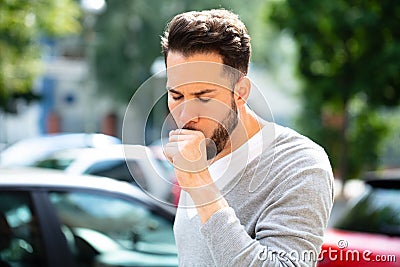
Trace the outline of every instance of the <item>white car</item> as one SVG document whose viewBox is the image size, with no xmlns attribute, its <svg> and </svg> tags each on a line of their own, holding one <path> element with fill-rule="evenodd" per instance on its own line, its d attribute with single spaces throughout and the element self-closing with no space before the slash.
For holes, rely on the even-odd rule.
<svg viewBox="0 0 400 267">
<path fill-rule="evenodd" d="M 156 159 L 150 149 L 144 146 L 138 145 L 124 145 L 111 145 L 106 147 L 94 148 L 83 148 L 67 150 L 58 152 L 47 158 L 34 164 L 37 167 L 43 167 L 57 169 L 61 169 L 70 174 L 88 174 L 108 177 L 123 181 L 127 181 L 136 184 L 152 197 L 165 202 L 171 202 L 171 195 L 173 184 L 173 178 Z"/>
<path fill-rule="evenodd" d="M 102 147 L 114 144 L 121 144 L 121 140 L 115 137 L 103 134 L 95 133 L 61 133 L 57 134 L 49 134 L 23 139 L 10 145 L 0 152 L 0 168 L 21 167 L 33 166 L 35 162 L 44 159 L 55 152 L 67 149 L 90 147 Z"/>
</svg>

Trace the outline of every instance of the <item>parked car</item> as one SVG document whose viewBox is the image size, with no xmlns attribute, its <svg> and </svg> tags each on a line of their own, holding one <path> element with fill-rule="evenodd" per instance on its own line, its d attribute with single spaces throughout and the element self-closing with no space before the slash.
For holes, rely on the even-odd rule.
<svg viewBox="0 0 400 267">
<path fill-rule="evenodd" d="M 172 228 L 174 213 L 170 206 L 161 204 L 131 184 L 110 179 L 82 175 L 74 176 L 60 171 L 40 169 L 2 169 L 0 175 L 0 266 L 43 267 L 142 266 L 178 266 L 177 253 Z"/>
<path fill-rule="evenodd" d="M 124 145 L 112 145 L 104 147 L 94 148 L 84 148 L 60 151 L 34 164 L 35 167 L 43 167 L 57 169 L 61 169 L 70 174 L 88 174 L 113 178 L 118 180 L 131 182 L 139 186 L 152 196 L 163 201 L 171 202 L 171 194 L 173 183 L 172 178 L 169 173 L 155 157 L 150 149 L 144 146 L 138 145 Z"/>
<path fill-rule="evenodd" d="M 319 267 L 332 266 L 339 266 L 344 267 L 348 266 L 357 267 L 380 266 L 385 267 L 400 266 L 400 171 L 395 176 L 392 171 L 390 176 L 384 176 L 380 178 L 369 175 L 369 179 L 366 183 L 366 191 L 360 197 L 349 203 L 341 218 L 326 233 L 320 256 L 318 265 Z"/>
<path fill-rule="evenodd" d="M 121 140 L 115 137 L 107 135 L 95 133 L 63 133 L 59 134 L 48 134 L 21 140 L 5 148 L 0 154 L 0 167 L 14 167 L 31 166 L 36 162 L 52 154 L 57 151 L 74 148 L 93 147 L 103 147 L 112 144 L 120 144 Z"/>
</svg>

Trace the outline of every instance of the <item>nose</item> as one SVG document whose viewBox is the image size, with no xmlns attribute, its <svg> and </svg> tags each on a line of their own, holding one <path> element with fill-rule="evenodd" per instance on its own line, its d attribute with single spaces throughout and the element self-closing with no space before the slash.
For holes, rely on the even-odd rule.
<svg viewBox="0 0 400 267">
<path fill-rule="evenodd" d="M 179 128 L 181 128 L 188 124 L 197 122 L 199 119 L 199 110 L 195 103 L 194 104 L 194 100 L 186 100 L 181 103 L 176 107 L 172 110 L 172 114 Z"/>
</svg>

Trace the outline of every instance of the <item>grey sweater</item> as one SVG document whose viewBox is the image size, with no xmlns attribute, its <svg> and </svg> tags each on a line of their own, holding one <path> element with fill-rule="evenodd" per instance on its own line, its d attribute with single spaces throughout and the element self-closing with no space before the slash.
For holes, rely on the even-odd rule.
<svg viewBox="0 0 400 267">
<path fill-rule="evenodd" d="M 231 181 L 229 185 L 224 187 L 222 191 L 230 207 L 221 209 L 202 226 L 197 214 L 193 217 L 189 216 L 184 207 L 178 208 L 174 226 L 174 231 L 177 245 L 180 266 L 315 266 L 325 230 L 333 203 L 333 176 L 328 158 L 323 149 L 307 138 L 290 129 L 275 125 L 275 136 L 270 145 L 263 149 L 261 155 L 247 164 L 246 168 Z M 263 182 L 254 190 L 250 190 L 250 184 L 254 177 Z M 181 199 L 189 196 L 186 194 L 182 195 Z"/>
</svg>

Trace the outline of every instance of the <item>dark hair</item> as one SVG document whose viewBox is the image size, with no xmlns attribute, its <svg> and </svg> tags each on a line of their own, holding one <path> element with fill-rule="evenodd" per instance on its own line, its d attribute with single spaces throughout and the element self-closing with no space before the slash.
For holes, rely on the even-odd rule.
<svg viewBox="0 0 400 267">
<path fill-rule="evenodd" d="M 247 74 L 251 50 L 250 37 L 244 24 L 237 15 L 229 11 L 222 9 L 212 9 L 214 10 L 196 11 L 188 12 L 176 15 L 169 23 L 161 41 L 163 54 L 166 62 L 169 51 L 181 52 L 184 56 L 190 56 L 196 53 L 210 53 L 215 52 L 221 55 L 224 64 L 236 69 L 245 75 Z"/>
</svg>

